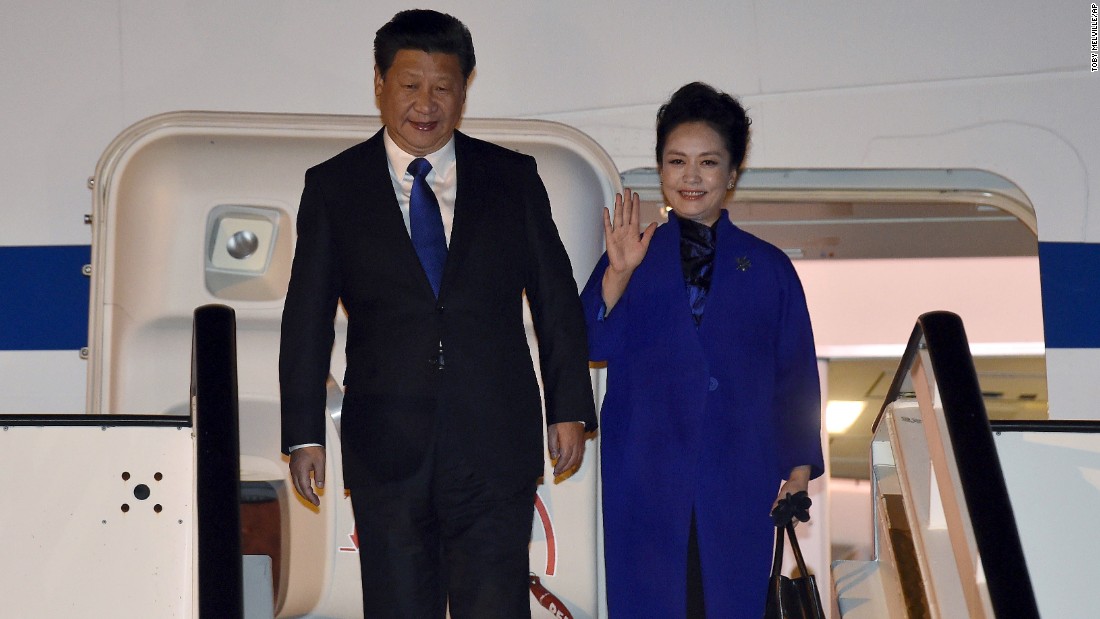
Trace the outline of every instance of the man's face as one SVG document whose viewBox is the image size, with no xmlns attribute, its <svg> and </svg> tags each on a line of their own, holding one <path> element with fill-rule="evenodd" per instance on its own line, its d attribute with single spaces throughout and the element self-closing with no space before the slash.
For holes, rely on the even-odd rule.
<svg viewBox="0 0 1100 619">
<path fill-rule="evenodd" d="M 403 49 L 398 51 L 390 68 L 383 76 L 375 66 L 375 92 L 382 119 L 391 138 L 406 152 L 419 157 L 435 152 L 449 141 L 460 119 L 465 99 L 466 81 L 463 77 L 458 57 L 452 54 L 428 53 L 419 50 Z"/>
</svg>

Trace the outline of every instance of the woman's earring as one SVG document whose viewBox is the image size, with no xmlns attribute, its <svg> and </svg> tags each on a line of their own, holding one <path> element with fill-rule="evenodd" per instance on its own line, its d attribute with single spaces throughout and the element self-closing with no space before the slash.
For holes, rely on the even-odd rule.
<svg viewBox="0 0 1100 619">
<path fill-rule="evenodd" d="M 730 180 L 727 185 L 727 190 L 732 190 L 734 187 L 734 181 L 732 180 Z"/>
</svg>

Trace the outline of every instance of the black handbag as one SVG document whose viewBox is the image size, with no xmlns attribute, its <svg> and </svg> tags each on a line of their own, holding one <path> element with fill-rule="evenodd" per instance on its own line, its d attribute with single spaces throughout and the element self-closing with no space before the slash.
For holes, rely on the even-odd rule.
<svg viewBox="0 0 1100 619">
<path fill-rule="evenodd" d="M 809 498 L 800 492 L 793 497 L 789 494 L 771 514 L 776 522 L 776 535 L 775 546 L 764 615 L 764 619 L 826 619 L 814 575 L 808 573 L 790 518 L 795 517 L 804 522 L 808 519 L 808 512 L 804 517 L 791 507 L 782 503 L 792 504 L 802 501 L 805 506 L 802 511 L 809 507 Z M 800 575 L 795 578 L 789 578 L 782 574 L 782 566 L 785 534 L 789 537 Z"/>
</svg>

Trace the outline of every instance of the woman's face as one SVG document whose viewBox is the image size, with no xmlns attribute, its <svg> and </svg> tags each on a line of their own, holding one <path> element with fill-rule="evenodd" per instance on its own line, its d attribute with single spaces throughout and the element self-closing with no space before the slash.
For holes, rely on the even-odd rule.
<svg viewBox="0 0 1100 619">
<path fill-rule="evenodd" d="M 668 204 L 678 217 L 692 220 L 709 226 L 718 220 L 730 183 L 736 178 L 736 171 L 731 164 L 731 157 L 721 136 L 704 122 L 687 122 L 679 125 L 672 130 L 667 137 L 658 170 L 664 196 Z"/>
</svg>

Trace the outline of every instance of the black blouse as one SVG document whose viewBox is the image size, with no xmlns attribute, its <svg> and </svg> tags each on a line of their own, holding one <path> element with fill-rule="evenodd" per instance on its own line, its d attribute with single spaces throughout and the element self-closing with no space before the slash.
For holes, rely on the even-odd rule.
<svg viewBox="0 0 1100 619">
<path fill-rule="evenodd" d="M 709 226 L 687 219 L 679 218 L 680 228 L 680 249 L 682 272 L 689 295 L 690 307 L 696 327 L 700 325 L 704 311 L 706 297 L 709 291 L 712 277 L 718 221 Z"/>
</svg>

